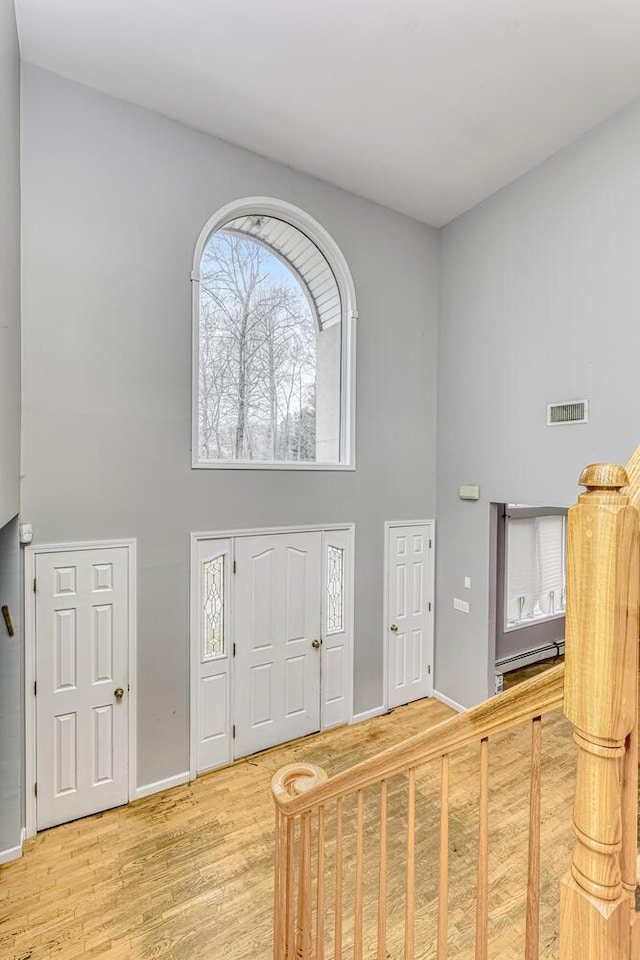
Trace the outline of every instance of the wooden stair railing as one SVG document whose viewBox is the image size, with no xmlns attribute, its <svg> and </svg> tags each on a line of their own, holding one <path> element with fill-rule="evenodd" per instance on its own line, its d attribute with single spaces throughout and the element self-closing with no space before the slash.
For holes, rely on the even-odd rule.
<svg viewBox="0 0 640 960">
<path fill-rule="evenodd" d="M 472 709 L 459 714 L 329 779 L 318 766 L 296 763 L 280 770 L 271 781 L 276 807 L 274 922 L 274 960 L 346 960 L 345 948 L 349 947 L 349 960 L 364 960 L 363 896 L 364 792 L 374 787 L 379 795 L 379 835 L 376 943 L 375 952 L 365 955 L 387 960 L 386 932 L 389 906 L 387 886 L 389 782 L 395 777 L 406 777 L 407 790 L 405 872 L 404 958 L 408 960 L 415 958 L 415 897 L 416 775 L 426 764 L 439 764 L 441 806 L 437 959 L 446 960 L 448 943 L 449 757 L 458 751 L 477 744 L 480 754 L 479 830 L 477 883 L 476 958 L 486 960 L 488 953 L 488 763 L 491 737 L 528 722 L 531 727 L 531 772 L 527 909 L 528 942 L 537 942 L 539 887 L 541 726 L 543 714 L 563 706 L 564 664 L 560 665 Z M 353 888 L 347 916 L 344 879 L 347 844 L 354 857 Z M 327 925 L 327 862 L 331 859 L 332 915 Z M 347 823 L 344 806 L 351 797 L 355 808 Z M 526 954 L 528 960 L 537 958 L 537 949 Z M 332 827 L 331 839 L 326 828 L 330 818 Z M 312 861 L 318 868 L 312 876 Z"/>
<path fill-rule="evenodd" d="M 439 766 L 440 819 L 426 827 L 439 833 L 438 898 L 434 936 L 436 960 L 446 960 L 449 954 L 450 758 L 461 750 L 477 745 L 480 760 L 475 935 L 475 960 L 488 960 L 489 877 L 488 858 L 489 753 L 492 737 L 528 723 L 531 730 L 526 917 L 523 958 L 539 959 L 541 784 L 543 715 L 564 705 L 579 750 L 574 811 L 575 848 L 571 868 L 561 886 L 559 960 L 640 960 L 640 933 L 635 914 L 637 802 L 637 715 L 639 539 L 639 515 L 628 499 L 640 502 L 640 447 L 630 489 L 623 468 L 595 464 L 585 469 L 580 482 L 588 488 L 569 515 L 566 668 L 562 664 L 488 701 L 455 716 L 330 778 L 317 765 L 293 764 L 278 772 L 271 783 L 276 807 L 274 910 L 274 960 L 387 960 L 390 911 L 395 907 L 388 868 L 392 836 L 388 828 L 392 803 L 398 805 L 397 777 L 403 780 L 404 874 L 403 959 L 424 955 L 425 943 L 416 944 L 416 918 L 420 904 L 416 890 L 416 832 L 422 825 L 416 822 L 416 783 L 423 770 Z M 364 924 L 365 847 L 376 838 L 375 923 Z M 375 830 L 365 832 L 365 793 L 375 801 Z"/>
</svg>

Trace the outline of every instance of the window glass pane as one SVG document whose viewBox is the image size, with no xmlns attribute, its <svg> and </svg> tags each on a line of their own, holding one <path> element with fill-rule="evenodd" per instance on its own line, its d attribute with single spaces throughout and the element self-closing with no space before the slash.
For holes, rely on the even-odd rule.
<svg viewBox="0 0 640 960">
<path fill-rule="evenodd" d="M 509 518 L 507 526 L 506 617 L 507 627 L 514 626 L 548 617 L 563 615 L 565 610 L 565 517 L 559 515 L 522 518 Z"/>
<path fill-rule="evenodd" d="M 204 600 L 203 633 L 203 659 L 210 659 L 225 655 L 224 617 L 224 593 L 225 559 L 223 555 L 202 563 L 203 575 L 203 596 Z"/>
<path fill-rule="evenodd" d="M 199 358 L 199 457 L 201 461 L 340 462 L 342 323 L 335 281 L 323 256 L 299 230 L 271 218 L 246 217 L 212 234 L 205 247 L 200 270 Z M 311 249 L 303 263 L 294 267 L 270 243 L 289 247 L 294 261 L 296 247 L 286 231 L 298 235 Z M 329 272 L 324 286 L 313 287 L 314 277 Z M 309 270 L 309 287 L 298 270 Z M 266 236 L 259 240 L 249 234 L 257 232 Z M 278 224 L 278 233 L 273 233 L 272 223 Z"/>
<path fill-rule="evenodd" d="M 334 633 L 343 631 L 344 627 L 344 573 L 343 568 L 344 550 L 330 545 L 328 549 L 328 567 L 327 588 L 328 592 L 327 603 L 327 633 Z"/>
</svg>

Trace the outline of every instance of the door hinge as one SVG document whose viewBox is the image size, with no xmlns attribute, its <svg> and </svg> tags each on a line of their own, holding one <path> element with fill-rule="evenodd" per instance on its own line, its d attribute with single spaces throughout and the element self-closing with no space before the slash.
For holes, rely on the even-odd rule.
<svg viewBox="0 0 640 960">
<path fill-rule="evenodd" d="M 431 672 L 431 666 L 429 663 L 427 666 L 427 672 L 430 676 Z"/>
<path fill-rule="evenodd" d="M 432 609 L 432 605 L 431 602 L 428 602 L 428 610 L 430 613 Z"/>
<path fill-rule="evenodd" d="M 233 566 L 232 564 L 233 574 L 236 574 L 237 570 L 237 565 L 236 560 L 233 560 Z"/>
<path fill-rule="evenodd" d="M 34 796 L 37 797 L 38 791 L 38 787 L 37 783 L 38 782 L 34 783 Z"/>
<path fill-rule="evenodd" d="M 430 537 L 429 542 L 429 549 L 432 549 L 433 543 L 432 539 Z"/>
<path fill-rule="evenodd" d="M 34 593 L 37 592 L 37 581 L 35 577 L 33 580 L 33 591 Z"/>
<path fill-rule="evenodd" d="M 234 738 L 235 740 L 236 734 L 236 728 L 235 723 L 232 727 L 232 738 Z"/>
<path fill-rule="evenodd" d="M 37 681 L 34 681 L 34 696 L 38 695 L 37 694 Z"/>
<path fill-rule="evenodd" d="M 236 643 L 234 642 L 232 646 L 232 656 L 235 657 L 236 655 Z"/>
</svg>

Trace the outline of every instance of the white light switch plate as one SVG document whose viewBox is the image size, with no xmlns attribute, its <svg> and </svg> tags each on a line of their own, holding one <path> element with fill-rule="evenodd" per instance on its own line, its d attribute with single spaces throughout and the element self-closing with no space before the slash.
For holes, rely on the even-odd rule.
<svg viewBox="0 0 640 960">
<path fill-rule="evenodd" d="M 469 614 L 469 603 L 460 599 L 454 598 L 453 602 L 453 606 L 455 610 L 465 613 Z"/>
<path fill-rule="evenodd" d="M 471 579 L 469 576 L 465 576 L 464 581 L 464 587 L 467 589 L 471 589 Z"/>
</svg>

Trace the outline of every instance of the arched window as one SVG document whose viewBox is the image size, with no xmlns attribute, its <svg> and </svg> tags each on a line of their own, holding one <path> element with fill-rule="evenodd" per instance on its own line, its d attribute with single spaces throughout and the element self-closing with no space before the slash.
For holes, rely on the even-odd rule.
<svg viewBox="0 0 640 960">
<path fill-rule="evenodd" d="M 350 274 L 340 251 L 324 229 L 299 209 L 277 201 L 254 198 L 233 203 L 210 219 L 198 241 L 194 263 L 194 386 L 193 463 L 197 467 L 264 467 L 332 469 L 353 468 L 353 391 L 355 298 Z"/>
</svg>

